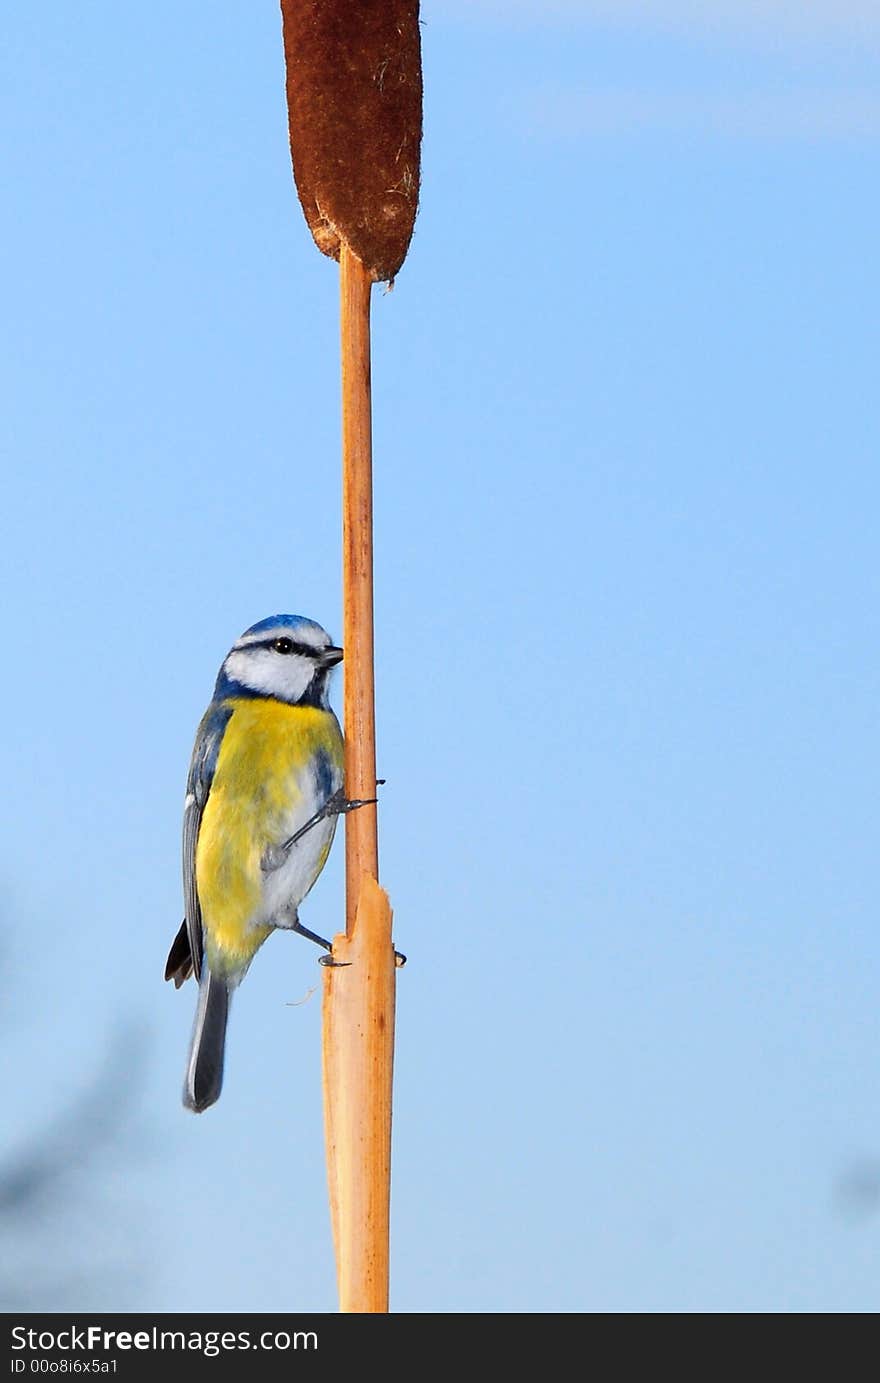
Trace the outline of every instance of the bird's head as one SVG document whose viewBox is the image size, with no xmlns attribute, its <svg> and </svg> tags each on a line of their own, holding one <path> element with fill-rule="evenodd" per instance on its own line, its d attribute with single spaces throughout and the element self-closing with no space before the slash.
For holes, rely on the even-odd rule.
<svg viewBox="0 0 880 1383">
<path fill-rule="evenodd" d="M 303 617 L 280 614 L 260 621 L 245 631 L 229 651 L 220 670 L 215 690 L 215 699 L 238 694 L 270 697 L 292 704 L 327 706 L 329 677 L 333 668 L 343 658 L 343 649 L 334 646 L 328 633 L 316 622 Z"/>
</svg>

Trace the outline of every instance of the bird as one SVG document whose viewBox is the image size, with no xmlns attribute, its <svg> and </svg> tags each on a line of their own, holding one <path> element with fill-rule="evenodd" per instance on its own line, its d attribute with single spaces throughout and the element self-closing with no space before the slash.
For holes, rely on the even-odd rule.
<svg viewBox="0 0 880 1383">
<path fill-rule="evenodd" d="M 216 1102 L 222 1089 L 226 1033 L 231 997 L 262 945 L 275 928 L 294 930 L 330 951 L 330 943 L 301 925 L 297 910 L 319 876 L 331 848 L 338 816 L 365 802 L 348 802 L 343 793 L 343 735 L 329 701 L 330 676 L 344 654 L 321 625 L 305 617 L 279 614 L 252 625 L 235 642 L 222 663 L 211 700 L 197 730 L 186 785 L 183 820 L 184 919 L 169 952 L 164 976 L 179 988 L 192 973 L 200 985 L 183 1091 L 184 1107 L 200 1113 Z"/>
</svg>

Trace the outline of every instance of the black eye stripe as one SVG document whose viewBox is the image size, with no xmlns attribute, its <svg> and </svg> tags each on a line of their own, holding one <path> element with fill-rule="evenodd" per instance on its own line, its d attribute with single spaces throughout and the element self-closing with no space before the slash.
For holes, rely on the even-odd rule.
<svg viewBox="0 0 880 1383">
<path fill-rule="evenodd" d="M 244 651 L 248 648 L 267 647 L 286 656 L 297 655 L 314 659 L 320 656 L 321 650 L 309 645 L 297 642 L 287 636 L 277 636 L 250 644 Z M 285 648 L 279 648 L 278 644 L 284 644 Z"/>
</svg>

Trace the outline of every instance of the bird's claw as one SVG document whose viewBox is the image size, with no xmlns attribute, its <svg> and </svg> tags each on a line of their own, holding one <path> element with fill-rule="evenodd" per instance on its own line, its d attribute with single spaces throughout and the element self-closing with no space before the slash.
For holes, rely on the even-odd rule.
<svg viewBox="0 0 880 1383">
<path fill-rule="evenodd" d="M 332 968 L 343 968 L 352 964 L 352 962 L 343 962 L 335 960 L 331 953 L 323 956 L 319 957 L 318 962 L 321 966 Z M 407 957 L 403 954 L 394 950 L 394 962 L 396 968 L 402 968 L 406 963 Z"/>
<path fill-rule="evenodd" d="M 326 816 L 346 814 L 363 806 L 377 804 L 378 798 L 362 799 L 349 799 L 345 797 L 343 789 L 339 789 L 328 801 L 325 807 Z"/>
<path fill-rule="evenodd" d="M 310 819 L 275 851 L 283 856 L 310 830 L 321 821 L 332 816 L 346 814 L 365 805 L 375 804 L 378 799 L 346 799 L 344 790 L 339 788 Z M 274 863 L 267 867 L 277 867 Z"/>
</svg>

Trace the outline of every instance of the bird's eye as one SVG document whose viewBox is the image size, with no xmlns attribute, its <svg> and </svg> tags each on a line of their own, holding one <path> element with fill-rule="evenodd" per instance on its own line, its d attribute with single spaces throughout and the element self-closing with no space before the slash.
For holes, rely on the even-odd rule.
<svg viewBox="0 0 880 1383">
<path fill-rule="evenodd" d="M 291 654 L 294 650 L 294 642 L 289 638 L 285 637 L 281 637 L 274 640 L 273 645 L 274 650 L 280 654 Z"/>
</svg>

